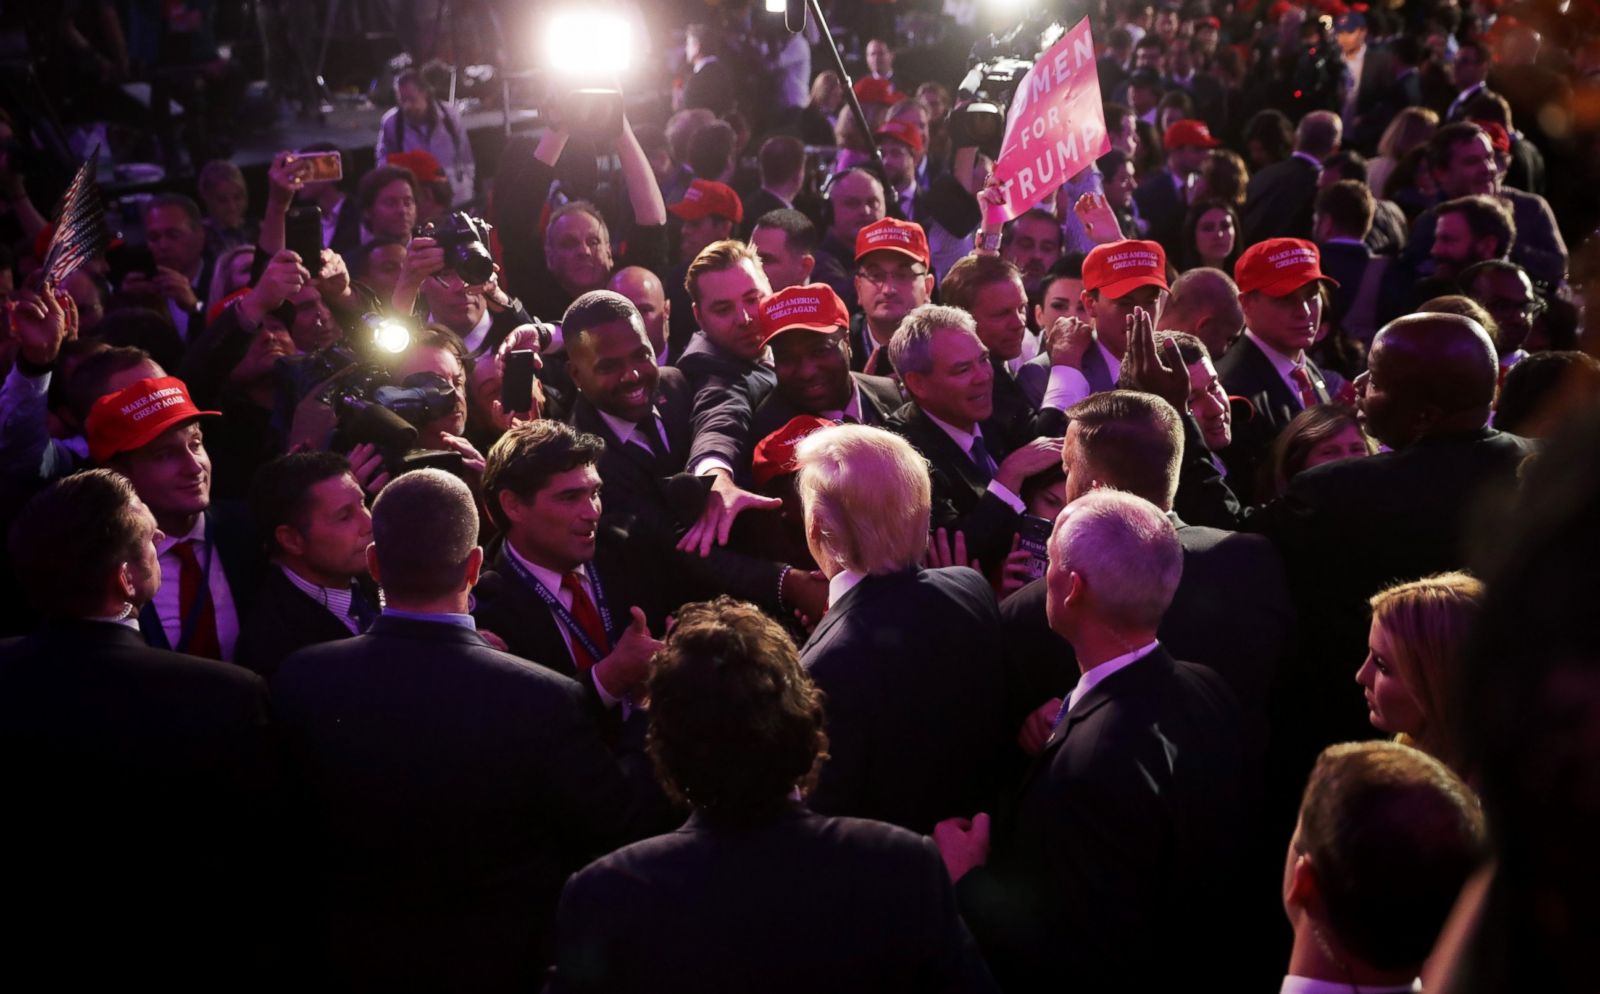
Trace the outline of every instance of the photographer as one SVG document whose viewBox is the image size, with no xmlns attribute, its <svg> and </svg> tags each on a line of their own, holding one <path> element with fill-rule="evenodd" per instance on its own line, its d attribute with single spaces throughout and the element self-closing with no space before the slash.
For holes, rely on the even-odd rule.
<svg viewBox="0 0 1600 994">
<path fill-rule="evenodd" d="M 544 316 L 560 315 L 582 293 L 603 288 L 614 269 L 636 264 L 659 274 L 667 270 L 667 210 L 652 167 L 619 106 L 610 108 L 619 119 L 609 133 L 590 127 L 593 122 L 560 115 L 555 126 L 545 131 L 530 156 L 526 142 L 508 145 L 497 185 L 496 215 L 508 290 L 525 296 L 532 312 Z M 633 216 L 626 240 L 627 251 L 620 260 L 613 260 L 611 234 L 607 221 L 595 206 L 578 200 L 552 212 L 540 246 L 537 221 L 546 207 L 558 162 L 572 137 L 588 138 L 601 150 L 617 153 Z"/>
<path fill-rule="evenodd" d="M 534 322 L 534 318 L 500 286 L 500 267 L 494 264 L 488 253 L 486 224 L 459 212 L 438 225 L 423 227 L 406 248 L 405 260 L 390 303 L 396 314 L 416 314 L 432 323 L 441 325 L 460 337 L 469 355 L 492 354 L 513 328 Z"/>
</svg>

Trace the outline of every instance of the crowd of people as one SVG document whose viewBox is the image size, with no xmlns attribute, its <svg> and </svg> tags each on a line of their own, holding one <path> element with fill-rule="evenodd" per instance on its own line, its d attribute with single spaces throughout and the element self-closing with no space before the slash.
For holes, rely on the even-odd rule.
<svg viewBox="0 0 1600 994">
<path fill-rule="evenodd" d="M 1564 2 L 1089 2 L 1110 151 L 1010 222 L 957 81 L 911 74 L 895 28 L 942 5 L 879 2 L 845 14 L 864 40 L 853 108 L 838 72 L 812 72 L 811 41 L 746 3 L 693 6 L 667 117 L 639 121 L 571 101 L 480 173 L 458 114 L 414 71 L 398 77 L 371 171 L 339 180 L 320 170 L 335 145 L 281 151 L 258 212 L 234 163 L 206 163 L 193 188 L 142 202 L 142 243 L 117 243 L 55 284 L 41 270 L 54 227 L 5 160 L 0 481 L 9 524 L 0 666 L 0 775 L 14 806 L 4 831 L 13 972 L 76 987 L 146 977 L 169 988 L 467 991 L 1169 990 L 1198 982 L 1311 992 L 1584 988 L 1595 809 L 1592 596 L 1600 521 L 1600 197 L 1600 10 Z"/>
</svg>

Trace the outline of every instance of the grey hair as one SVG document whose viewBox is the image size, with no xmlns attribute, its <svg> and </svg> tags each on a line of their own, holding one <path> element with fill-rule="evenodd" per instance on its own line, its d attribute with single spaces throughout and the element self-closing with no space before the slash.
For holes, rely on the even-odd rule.
<svg viewBox="0 0 1600 994">
<path fill-rule="evenodd" d="M 1183 565 L 1182 549 L 1171 521 L 1158 507 L 1139 496 L 1102 488 L 1091 492 L 1072 502 L 1057 520 L 1050 544 L 1050 558 L 1057 568 L 1076 572 L 1086 583 L 1091 601 L 1103 622 L 1116 628 L 1133 631 L 1155 630 L 1169 607 L 1181 577 Z"/>
<path fill-rule="evenodd" d="M 932 371 L 931 345 L 935 332 L 946 329 L 964 331 L 976 337 L 976 325 L 972 316 L 965 310 L 945 305 L 925 304 L 914 309 L 905 316 L 888 345 L 890 358 L 895 370 L 902 376 L 912 373 L 926 374 Z"/>
</svg>

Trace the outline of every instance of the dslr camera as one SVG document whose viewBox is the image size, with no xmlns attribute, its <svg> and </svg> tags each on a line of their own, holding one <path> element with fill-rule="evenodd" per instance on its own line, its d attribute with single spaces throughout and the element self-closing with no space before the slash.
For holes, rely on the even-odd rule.
<svg viewBox="0 0 1600 994">
<path fill-rule="evenodd" d="M 473 217 L 464 212 L 456 212 L 439 222 L 428 222 L 414 228 L 414 236 L 434 239 L 444 252 L 446 268 L 455 272 L 469 285 L 486 284 L 494 274 L 494 261 L 487 249 L 492 225 L 480 218 Z"/>
<path fill-rule="evenodd" d="M 969 71 L 958 87 L 955 107 L 949 114 L 950 133 L 955 147 L 974 146 L 991 159 L 998 158 L 1008 111 L 1017 87 L 1040 54 L 1056 42 L 1066 30 L 1046 5 L 1040 8 L 1003 36 L 988 35 L 975 43 L 969 57 Z"/>
</svg>

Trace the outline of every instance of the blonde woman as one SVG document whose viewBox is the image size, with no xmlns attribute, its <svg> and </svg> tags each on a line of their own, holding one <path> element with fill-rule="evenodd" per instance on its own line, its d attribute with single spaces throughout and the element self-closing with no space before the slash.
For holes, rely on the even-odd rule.
<svg viewBox="0 0 1600 994">
<path fill-rule="evenodd" d="M 1438 115 L 1434 110 L 1423 107 L 1406 107 L 1398 113 L 1381 136 L 1378 148 L 1379 155 L 1368 162 L 1368 185 L 1375 195 L 1379 195 L 1399 161 L 1408 151 L 1426 144 L 1440 123 Z"/>
<path fill-rule="evenodd" d="M 1485 587 L 1480 581 L 1464 572 L 1449 572 L 1393 586 L 1370 598 L 1372 613 L 1368 654 L 1355 678 L 1364 690 L 1372 726 L 1430 754 L 1461 772 L 1451 713 L 1463 660 L 1474 628 L 1481 613 Z"/>
</svg>

